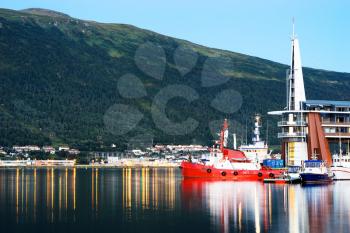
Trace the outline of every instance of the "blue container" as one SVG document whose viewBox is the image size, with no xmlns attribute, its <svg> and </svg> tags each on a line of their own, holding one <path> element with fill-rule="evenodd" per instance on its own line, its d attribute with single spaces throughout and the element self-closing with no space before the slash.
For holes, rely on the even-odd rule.
<svg viewBox="0 0 350 233">
<path fill-rule="evenodd" d="M 284 161 L 280 159 L 266 159 L 264 160 L 263 161 L 263 165 L 267 167 L 274 168 L 283 168 L 284 166 Z"/>
</svg>

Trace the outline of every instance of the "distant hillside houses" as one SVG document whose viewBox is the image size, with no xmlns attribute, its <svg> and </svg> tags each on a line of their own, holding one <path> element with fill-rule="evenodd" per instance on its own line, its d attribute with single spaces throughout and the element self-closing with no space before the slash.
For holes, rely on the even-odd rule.
<svg viewBox="0 0 350 233">
<path fill-rule="evenodd" d="M 45 153 L 55 154 L 55 148 L 51 146 L 43 146 L 42 149 Z"/>
<path fill-rule="evenodd" d="M 73 155 L 77 155 L 81 152 L 79 150 L 75 149 L 70 149 L 69 148 L 68 153 Z"/>
<path fill-rule="evenodd" d="M 25 146 L 13 146 L 13 150 L 20 153 L 24 152 L 39 151 L 41 150 L 39 146 L 33 145 L 27 145 Z"/>
<path fill-rule="evenodd" d="M 0 156 L 3 156 L 7 154 L 3 149 L 4 148 L 0 147 Z"/>
<path fill-rule="evenodd" d="M 188 152 L 201 152 L 208 151 L 208 147 L 207 146 L 197 145 L 156 145 L 152 148 L 150 148 L 151 151 L 156 152 L 161 152 L 168 151 L 173 153 Z"/>
<path fill-rule="evenodd" d="M 44 146 L 40 148 L 39 146 L 35 145 L 28 145 L 24 146 L 14 146 L 13 145 L 12 150 L 18 153 L 38 152 L 41 151 L 42 151 L 46 153 L 54 154 L 59 151 L 64 151 L 70 153 L 68 154 L 76 155 L 80 153 L 80 151 L 76 149 L 73 149 L 67 146 L 61 146 L 57 148 L 57 149 L 52 146 Z"/>
</svg>

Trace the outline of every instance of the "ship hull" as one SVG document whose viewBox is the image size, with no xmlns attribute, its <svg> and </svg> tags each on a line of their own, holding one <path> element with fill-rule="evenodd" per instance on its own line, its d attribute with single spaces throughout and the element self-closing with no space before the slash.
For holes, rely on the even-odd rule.
<svg viewBox="0 0 350 233">
<path fill-rule="evenodd" d="M 181 166 L 182 170 L 182 174 L 184 178 L 203 178 L 207 179 L 230 180 L 237 180 L 235 181 L 244 180 L 260 180 L 262 181 L 267 178 L 273 178 L 282 174 L 283 174 L 283 170 L 279 169 L 271 169 L 249 170 L 243 170 L 221 169 L 215 168 L 211 166 L 207 166 L 202 164 L 198 164 L 189 162 L 182 162 Z"/>
<path fill-rule="evenodd" d="M 312 173 L 301 173 L 300 175 L 302 182 L 302 183 L 309 184 L 316 184 L 325 183 L 329 183 L 333 181 L 333 177 L 329 176 L 328 174 Z"/>
</svg>

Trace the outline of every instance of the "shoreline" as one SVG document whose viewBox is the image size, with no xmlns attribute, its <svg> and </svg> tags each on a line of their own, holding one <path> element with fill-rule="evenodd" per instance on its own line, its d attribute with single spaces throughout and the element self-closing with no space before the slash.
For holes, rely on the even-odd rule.
<svg viewBox="0 0 350 233">
<path fill-rule="evenodd" d="M 21 165 L 14 166 L 0 166 L 0 169 L 19 168 L 83 168 L 87 169 L 94 168 L 179 168 L 179 164 L 156 165 L 100 165 L 102 164 L 96 165 L 84 165 L 81 164 L 77 165 L 70 166 L 56 165 L 35 165 L 19 166 Z"/>
</svg>

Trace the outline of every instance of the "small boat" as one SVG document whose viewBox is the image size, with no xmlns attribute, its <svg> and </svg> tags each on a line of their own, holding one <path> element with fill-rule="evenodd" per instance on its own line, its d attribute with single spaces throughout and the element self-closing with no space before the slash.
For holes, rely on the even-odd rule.
<svg viewBox="0 0 350 233">
<path fill-rule="evenodd" d="M 333 181 L 334 176 L 331 171 L 322 160 L 305 160 L 303 163 L 300 175 L 302 183 L 307 184 L 312 184 L 329 183 Z"/>
<path fill-rule="evenodd" d="M 334 175 L 334 180 L 350 180 L 350 155 L 342 156 L 343 155 L 337 156 L 339 155 L 334 155 L 333 158 L 333 164 L 331 168 L 331 170 Z"/>
<path fill-rule="evenodd" d="M 300 175 L 300 171 L 301 167 L 299 166 L 289 166 L 287 171 L 282 175 L 275 178 L 270 178 L 264 179 L 264 183 L 269 183 L 286 184 L 291 184 L 300 183 L 301 180 Z"/>
<path fill-rule="evenodd" d="M 339 150 L 338 154 L 334 154 L 332 157 L 332 163 L 331 170 L 334 176 L 334 180 L 350 180 L 350 141 L 348 140 L 346 153 L 343 153 L 342 141 L 340 137 L 339 139 Z"/>
</svg>

